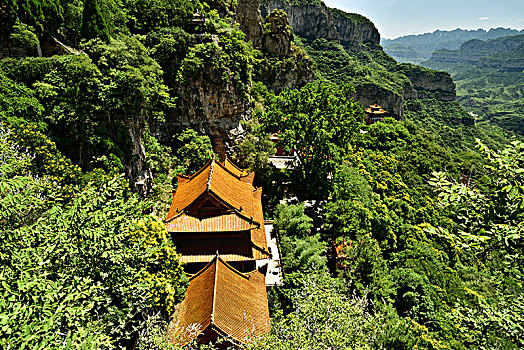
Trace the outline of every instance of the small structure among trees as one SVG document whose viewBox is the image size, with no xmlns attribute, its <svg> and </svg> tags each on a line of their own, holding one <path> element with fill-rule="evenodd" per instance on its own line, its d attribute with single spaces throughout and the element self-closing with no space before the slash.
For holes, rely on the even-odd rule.
<svg viewBox="0 0 524 350">
<path fill-rule="evenodd" d="M 367 124 L 373 124 L 377 122 L 378 121 L 383 121 L 385 116 L 387 115 L 387 111 L 386 111 L 380 106 L 376 103 L 371 105 L 370 104 L 369 108 L 365 108 L 365 111 L 367 115 Z"/>
<path fill-rule="evenodd" d="M 198 9 L 193 15 L 193 17 L 190 22 L 190 26 L 191 30 L 192 33 L 196 33 L 203 29 L 204 24 L 205 26 L 206 19 L 204 15 L 198 12 Z"/>
</svg>

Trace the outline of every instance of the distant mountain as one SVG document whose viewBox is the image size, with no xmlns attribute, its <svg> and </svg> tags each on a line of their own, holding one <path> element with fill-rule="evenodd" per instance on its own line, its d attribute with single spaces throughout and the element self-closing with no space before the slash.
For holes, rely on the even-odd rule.
<svg viewBox="0 0 524 350">
<path fill-rule="evenodd" d="M 477 68 L 488 67 L 495 68 L 501 71 L 509 71 L 522 72 L 524 69 L 524 34 L 520 35 L 508 36 L 484 41 L 476 39 L 470 40 L 463 43 L 458 50 L 441 49 L 433 53 L 430 60 L 421 63 L 423 66 L 434 69 L 443 70 L 453 73 L 457 73 L 463 71 L 467 68 L 479 67 Z"/>
<path fill-rule="evenodd" d="M 483 29 L 471 30 L 456 29 L 451 31 L 443 31 L 437 30 L 432 33 L 427 33 L 416 35 L 410 35 L 401 37 L 394 39 L 382 39 L 381 44 L 386 52 L 398 61 L 418 64 L 421 62 L 430 58 L 433 52 L 441 49 L 456 50 L 465 42 L 469 40 L 475 39 L 484 41 L 501 37 L 513 35 L 524 34 L 524 30 L 519 31 L 514 29 L 504 28 L 493 28 L 488 31 Z"/>
<path fill-rule="evenodd" d="M 522 102 L 524 98 L 524 47 L 524 35 L 515 35 L 485 41 L 474 39 L 463 43 L 458 50 L 448 50 L 444 49 L 436 51 L 428 61 L 422 62 L 422 65 L 429 68 L 447 71 L 452 74 L 457 87 L 457 94 L 458 102 L 467 110 L 474 112 L 482 120 L 497 124 L 501 127 L 524 137 L 524 108 Z"/>
</svg>

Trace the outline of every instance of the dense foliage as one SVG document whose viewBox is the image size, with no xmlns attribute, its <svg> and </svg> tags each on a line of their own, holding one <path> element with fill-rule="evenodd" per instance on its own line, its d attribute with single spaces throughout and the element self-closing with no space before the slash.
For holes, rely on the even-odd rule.
<svg viewBox="0 0 524 350">
<path fill-rule="evenodd" d="M 304 185 L 307 193 L 316 194 L 326 192 L 326 174 L 332 173 L 335 167 L 349 150 L 352 139 L 362 120 L 362 112 L 355 102 L 347 99 L 353 90 L 347 86 L 339 88 L 323 83 L 311 83 L 298 90 L 287 90 L 280 94 L 275 99 L 268 107 L 267 111 L 260 117 L 262 122 L 266 124 L 268 133 L 278 133 L 280 147 L 289 152 L 294 151 L 300 155 L 300 163 L 294 166 L 295 183 Z"/>
<path fill-rule="evenodd" d="M 165 215 L 176 183 L 176 173 L 193 173 L 213 156 L 218 134 L 210 132 L 206 117 L 213 114 L 215 124 L 225 123 L 217 111 L 230 101 L 233 118 L 245 119 L 235 140 L 225 138 L 236 162 L 257 172 L 254 184 L 263 186 L 265 216 L 272 219 L 280 248 L 284 285 L 268 291 L 273 332 L 246 345 L 250 349 L 416 349 L 518 349 L 524 347 L 523 229 L 524 225 L 524 145 L 502 129 L 521 134 L 522 73 L 493 67 L 500 55 L 489 56 L 484 66 L 457 71 L 459 103 L 452 101 L 449 91 L 414 89 L 413 77 L 436 77 L 436 71 L 394 61 L 377 44 L 363 44 L 358 52 L 326 38 L 298 38 L 288 26 L 261 25 L 274 37 L 289 38 L 289 55 L 270 52 L 267 47 L 255 47 L 237 27 L 234 1 L 100 0 L 6 1 L 0 9 L 0 28 L 9 50 L 37 55 L 35 47 L 58 36 L 79 54 L 0 59 L 0 298 L 0 348 L 174 348 L 164 337 L 170 315 L 183 296 L 187 281 L 177 253 L 163 224 L 156 218 Z M 394 101 L 396 117 L 366 126 L 362 107 L 352 97 L 371 93 L 375 98 Z M 294 155 L 282 170 L 269 163 L 277 148 Z M 363 24 L 365 17 L 332 9 L 332 15 Z M 137 172 L 152 177 L 148 192 L 136 187 Z M 321 6 L 318 0 L 285 0 L 285 4 L 295 6 Z M 203 90 L 214 90 L 206 105 L 191 104 Z M 279 11 L 280 25 L 288 17 Z"/>
<path fill-rule="evenodd" d="M 143 215 L 145 204 L 137 196 L 130 193 L 124 178 L 85 174 L 93 180 L 76 177 L 63 178 L 72 171 L 81 176 L 77 168 L 61 160 L 50 140 L 37 133 L 32 138 L 40 137 L 44 142 L 44 146 L 36 146 L 35 150 L 44 149 L 45 155 L 29 152 L 17 139 L 24 141 L 31 133 L 31 129 L 23 129 L 20 136 L 2 125 L 1 134 L 0 190 L 3 196 L 0 202 L 0 233 L 3 244 L 0 250 L 2 294 L 0 301 L 1 329 L 0 343 L 7 348 L 80 348 L 104 348 L 131 341 L 131 335 L 139 326 L 140 313 L 151 307 L 159 306 L 168 308 L 182 296 L 184 286 L 182 271 L 175 253 L 163 227 L 154 224 L 154 219 Z M 59 174 L 54 175 L 49 166 Z"/>
</svg>

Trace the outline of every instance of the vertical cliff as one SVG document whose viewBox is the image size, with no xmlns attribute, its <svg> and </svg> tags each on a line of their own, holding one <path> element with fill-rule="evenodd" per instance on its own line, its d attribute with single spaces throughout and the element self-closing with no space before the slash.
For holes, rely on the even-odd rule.
<svg viewBox="0 0 524 350">
<path fill-rule="evenodd" d="M 262 43 L 264 32 L 260 10 L 260 0 L 238 0 L 236 9 L 235 20 L 239 24 L 240 28 L 246 35 L 246 41 L 251 41 L 253 47 L 260 47 Z"/>
<path fill-rule="evenodd" d="M 363 16 L 355 14 L 349 14 L 339 10 L 329 8 L 322 2 L 317 2 L 306 3 L 302 5 L 289 5 L 279 0 L 264 0 L 261 5 L 261 13 L 263 17 L 267 17 L 273 10 L 283 10 L 288 14 L 294 33 L 307 39 L 321 38 L 340 41 L 341 44 L 353 51 L 360 51 L 363 43 L 373 43 L 378 44 L 380 41 L 380 36 L 377 29 L 371 21 Z"/>
</svg>

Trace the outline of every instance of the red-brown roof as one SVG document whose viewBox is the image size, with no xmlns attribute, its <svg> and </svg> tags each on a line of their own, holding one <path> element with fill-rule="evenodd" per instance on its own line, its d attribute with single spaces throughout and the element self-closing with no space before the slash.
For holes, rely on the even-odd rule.
<svg viewBox="0 0 524 350">
<path fill-rule="evenodd" d="M 221 163 L 224 167 L 236 176 L 239 177 L 245 176 L 249 175 L 250 172 L 246 169 L 242 169 L 235 164 L 226 156 L 225 160 Z"/>
<path fill-rule="evenodd" d="M 254 202 L 256 206 L 255 215 L 255 222 L 260 223 L 259 227 L 254 229 L 252 232 L 252 239 L 253 243 L 259 247 L 265 248 L 267 251 L 267 243 L 264 223 L 263 212 L 261 204 L 262 188 L 258 188 L 257 190 L 253 192 Z"/>
<path fill-rule="evenodd" d="M 247 273 L 240 273 L 225 262 L 221 257 L 216 256 L 213 260 L 197 274 L 191 278 L 184 301 L 180 304 L 174 316 L 168 335 L 172 342 L 181 345 L 185 345 L 197 337 L 199 333 L 187 331 L 197 326 L 201 334 L 211 330 L 223 336 L 229 336 L 235 343 L 244 343 L 251 338 L 266 334 L 270 332 L 269 314 L 265 282 L 265 276 L 258 271 Z"/>
<path fill-rule="evenodd" d="M 255 206 L 252 199 L 252 192 L 255 190 L 251 184 L 243 181 L 229 170 L 223 165 L 211 158 L 198 172 L 189 177 L 182 175 L 178 175 L 178 188 L 173 196 L 173 200 L 168 214 L 165 221 L 167 221 L 185 209 L 204 193 L 208 192 L 229 207 L 247 218 L 254 217 Z"/>
<path fill-rule="evenodd" d="M 269 257 L 265 232 L 261 197 L 262 189 L 254 188 L 251 183 L 245 181 L 249 176 L 237 176 L 227 168 L 233 169 L 234 165 L 226 158 L 224 165 L 212 159 L 201 169 L 190 177 L 181 175 L 178 176 L 179 182 L 178 189 L 174 194 L 170 210 L 165 221 L 167 230 L 173 234 L 176 241 L 176 232 L 223 232 L 251 230 L 250 237 L 253 247 L 252 255 L 243 256 L 241 260 L 249 259 L 263 259 Z M 215 213 L 211 217 L 199 218 L 191 210 L 198 201 L 219 203 L 222 208 L 222 215 Z M 208 262 L 212 257 L 206 254 L 195 254 L 204 256 L 197 258 L 189 259 Z M 225 251 L 220 253 L 230 253 Z M 238 257 L 233 261 L 238 261 Z"/>
<path fill-rule="evenodd" d="M 199 218 L 182 213 L 166 222 L 166 230 L 171 233 L 180 232 L 219 232 L 244 231 L 254 229 L 260 226 L 252 221 L 250 221 L 234 212 L 232 213 L 204 218 Z"/>
</svg>

